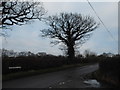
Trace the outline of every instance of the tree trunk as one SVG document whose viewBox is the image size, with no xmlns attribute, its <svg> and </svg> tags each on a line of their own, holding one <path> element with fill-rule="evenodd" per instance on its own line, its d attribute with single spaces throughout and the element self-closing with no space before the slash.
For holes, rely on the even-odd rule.
<svg viewBox="0 0 120 90">
<path fill-rule="evenodd" d="M 75 57 L 75 53 L 74 46 L 73 45 L 69 45 L 68 48 L 68 57 L 69 59 L 73 59 Z"/>
</svg>

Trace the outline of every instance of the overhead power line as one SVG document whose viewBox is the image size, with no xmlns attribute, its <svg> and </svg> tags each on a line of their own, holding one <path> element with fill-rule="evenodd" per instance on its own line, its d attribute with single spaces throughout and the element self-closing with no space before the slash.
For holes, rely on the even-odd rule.
<svg viewBox="0 0 120 90">
<path fill-rule="evenodd" d="M 109 34 L 114 41 L 116 41 L 116 39 L 114 38 L 112 34 L 105 25 L 104 23 L 95 10 L 89 1 L 90 0 L 87 0 L 88 3 L 96 15 L 97 17 L 103 25 L 105 29 Z"/>
</svg>

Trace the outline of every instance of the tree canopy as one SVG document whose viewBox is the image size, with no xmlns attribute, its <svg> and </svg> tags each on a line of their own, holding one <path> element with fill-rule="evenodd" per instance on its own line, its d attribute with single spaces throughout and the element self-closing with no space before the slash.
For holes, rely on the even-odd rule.
<svg viewBox="0 0 120 90">
<path fill-rule="evenodd" d="M 28 1 L 24 2 L 19 2 L 18 0 L 14 0 L 16 1 L 10 2 L 12 1 L 2 2 L 2 8 L 1 6 L 2 10 L 2 15 L 1 13 L 2 17 L 2 21 L 1 19 L 2 23 L 2 27 L 4 27 L 12 25 L 21 25 L 25 24 L 29 21 L 34 19 L 38 19 L 41 20 L 42 16 L 46 13 L 45 8 L 44 10 L 43 6 L 41 2 L 26 2 Z"/>
<path fill-rule="evenodd" d="M 67 54 L 69 58 L 73 58 L 75 55 L 75 46 L 85 43 L 88 38 L 89 40 L 91 33 L 92 35 L 92 31 L 93 31 L 97 28 L 99 24 L 97 24 L 93 18 L 89 16 L 82 16 L 81 14 L 73 13 L 60 13 L 59 15 L 55 15 L 47 17 L 45 21 L 46 21 L 46 22 L 49 26 L 49 28 L 41 30 L 42 32 L 42 36 L 45 37 L 54 38 L 58 40 L 54 42 L 52 42 L 56 44 L 63 43 L 67 48 Z"/>
</svg>

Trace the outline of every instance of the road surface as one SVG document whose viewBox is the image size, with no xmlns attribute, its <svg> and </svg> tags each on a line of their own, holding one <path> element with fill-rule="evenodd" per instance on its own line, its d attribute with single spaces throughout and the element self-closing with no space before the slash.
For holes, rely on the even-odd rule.
<svg viewBox="0 0 120 90">
<path fill-rule="evenodd" d="M 86 84 L 83 82 L 84 80 L 83 76 L 98 69 L 98 64 L 92 64 L 94 65 L 89 65 L 81 67 L 76 67 L 60 71 L 49 73 L 38 75 L 22 78 L 13 80 L 5 81 L 2 83 L 2 88 L 86 88 Z"/>
</svg>

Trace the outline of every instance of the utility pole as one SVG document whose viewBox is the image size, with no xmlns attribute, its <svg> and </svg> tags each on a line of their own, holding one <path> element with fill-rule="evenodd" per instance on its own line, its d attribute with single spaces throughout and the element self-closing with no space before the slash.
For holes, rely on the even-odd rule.
<svg viewBox="0 0 120 90">
<path fill-rule="evenodd" d="M 118 3 L 118 53 L 120 56 L 120 0 Z"/>
<path fill-rule="evenodd" d="M 0 25 L 2 25 L 2 2 L 0 2 Z"/>
</svg>

